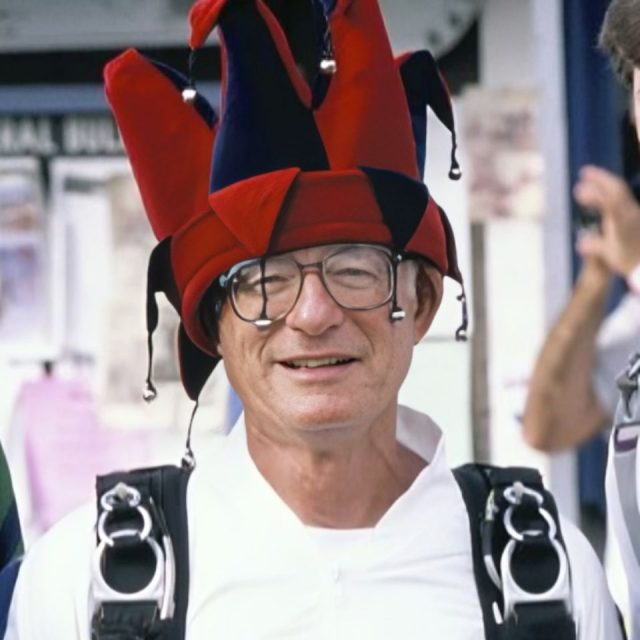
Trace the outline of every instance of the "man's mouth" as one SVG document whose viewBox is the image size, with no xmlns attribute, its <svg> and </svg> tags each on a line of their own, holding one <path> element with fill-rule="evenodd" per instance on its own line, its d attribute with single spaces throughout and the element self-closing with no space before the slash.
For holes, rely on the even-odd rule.
<svg viewBox="0 0 640 640">
<path fill-rule="evenodd" d="M 332 358 L 304 359 L 297 359 L 289 361 L 284 361 L 282 364 L 288 368 L 297 369 L 305 368 L 310 369 L 348 364 L 355 361 L 353 358 L 344 357 L 346 358 L 330 357 Z"/>
</svg>

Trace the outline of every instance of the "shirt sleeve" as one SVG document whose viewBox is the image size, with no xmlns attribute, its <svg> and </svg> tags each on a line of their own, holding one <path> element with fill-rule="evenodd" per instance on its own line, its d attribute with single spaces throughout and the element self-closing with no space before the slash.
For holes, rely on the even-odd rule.
<svg viewBox="0 0 640 640">
<path fill-rule="evenodd" d="M 90 640 L 89 584 L 90 580 L 91 554 L 96 545 L 93 524 L 95 507 L 88 505 L 66 517 L 32 546 L 23 561 L 10 605 L 5 640 Z"/>
<path fill-rule="evenodd" d="M 578 640 L 622 640 L 623 636 L 616 607 L 610 594 L 602 566 L 588 541 L 575 525 L 561 517 L 562 530 L 568 553 L 571 571 L 573 613 L 576 621 Z"/>
<path fill-rule="evenodd" d="M 634 537 L 635 531 L 630 530 L 623 513 L 620 492 L 613 454 L 614 449 L 612 441 L 610 443 L 606 479 L 607 505 L 607 516 L 616 541 L 626 576 L 631 618 L 630 622 L 633 626 L 630 636 L 633 640 L 640 640 L 640 566 L 637 559 L 634 544 Z M 636 474 L 635 478 L 621 478 L 623 488 L 627 488 L 625 482 L 635 482 L 640 484 L 640 477 Z"/>
<path fill-rule="evenodd" d="M 613 418 L 618 400 L 618 391 L 615 380 L 627 364 L 631 354 L 640 348 L 640 296 L 627 294 L 616 308 L 605 319 L 599 331 L 596 343 L 596 363 L 593 374 L 593 387 L 598 403 Z"/>
</svg>

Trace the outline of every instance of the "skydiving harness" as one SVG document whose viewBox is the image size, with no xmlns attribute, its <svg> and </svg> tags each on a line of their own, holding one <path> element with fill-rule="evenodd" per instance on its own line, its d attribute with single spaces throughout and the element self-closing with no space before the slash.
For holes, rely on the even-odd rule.
<svg viewBox="0 0 640 640">
<path fill-rule="evenodd" d="M 94 604 L 91 640 L 184 640 L 189 584 L 188 522 L 186 504 L 187 484 L 194 464 L 187 458 L 180 467 L 164 466 L 102 476 L 97 479 L 97 540 L 92 569 L 92 589 Z M 454 469 L 469 515 L 475 579 L 482 609 L 486 639 L 491 640 L 576 639 L 575 625 L 572 617 L 570 572 L 554 499 L 544 488 L 538 471 L 525 468 L 501 468 L 470 464 Z"/>
<path fill-rule="evenodd" d="M 91 640 L 176 640 L 184 638 L 189 586 L 188 522 L 186 504 L 187 485 L 193 467 L 187 458 L 181 466 L 163 466 L 101 476 L 97 480 L 97 542 L 92 565 L 92 592 L 94 607 L 91 628 Z"/>
<path fill-rule="evenodd" d="M 561 531 L 557 508 L 553 497 L 544 487 L 539 472 L 533 469 L 518 467 L 501 468 L 488 465 L 466 464 L 453 470 L 467 507 L 472 544 L 474 576 L 482 610 L 486 639 L 491 640 L 537 640 L 549 638 L 556 640 L 575 640 L 577 636 L 572 611 L 572 597 L 570 567 Z"/>
<path fill-rule="evenodd" d="M 639 392 L 640 368 L 640 352 L 632 355 L 629 365 L 617 379 L 621 396 L 616 412 L 610 446 L 613 446 L 612 459 L 618 487 L 625 490 L 618 493 L 625 525 L 630 537 L 636 559 L 640 565 L 640 538 L 637 534 L 640 530 L 640 508 L 638 480 L 640 479 L 640 460 L 638 456 L 638 438 L 640 434 L 640 396 Z"/>
</svg>

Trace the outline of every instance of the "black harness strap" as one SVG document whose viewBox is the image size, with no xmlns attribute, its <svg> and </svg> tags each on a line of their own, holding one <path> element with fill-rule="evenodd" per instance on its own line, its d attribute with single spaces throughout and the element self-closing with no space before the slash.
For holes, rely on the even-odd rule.
<svg viewBox="0 0 640 640">
<path fill-rule="evenodd" d="M 453 470 L 469 514 L 475 580 L 482 610 L 486 639 L 491 640 L 530 640 L 544 638 L 559 640 L 576 640 L 575 624 L 564 600 L 514 603 L 512 614 L 502 620 L 500 614 L 505 608 L 505 596 L 487 570 L 486 556 L 493 558 L 494 567 L 500 567 L 500 560 L 511 539 L 503 523 L 505 511 L 514 504 L 504 498 L 505 490 L 517 483 L 543 496 L 542 506 L 550 516 L 546 522 L 540 520 L 541 505 L 525 492 L 513 516 L 513 527 L 518 531 L 528 532 L 555 525 L 555 539 L 563 546 L 556 505 L 551 495 L 544 489 L 539 474 L 534 470 L 522 468 L 499 468 L 481 465 L 465 465 Z M 103 496 L 124 486 L 140 493 L 140 506 L 150 513 L 150 537 L 160 546 L 168 536 L 175 555 L 174 607 L 171 615 L 162 619 L 157 600 L 137 599 L 98 602 L 92 622 L 92 640 L 184 640 L 189 592 L 189 559 L 186 499 L 190 469 L 170 466 L 103 475 L 97 479 L 98 513 L 103 516 L 105 510 Z M 119 593 L 132 594 L 148 583 L 158 561 L 149 544 L 135 536 L 145 526 L 136 509 L 129 506 L 120 509 L 116 503 L 103 520 L 103 536 L 111 540 L 111 546 L 105 548 L 100 564 L 102 574 L 109 586 Z M 509 566 L 516 583 L 532 593 L 546 592 L 558 574 L 558 556 L 546 541 L 549 536 L 526 536 L 514 547 Z"/>
<path fill-rule="evenodd" d="M 482 547 L 481 531 L 487 499 L 491 489 L 488 479 L 482 468 L 471 464 L 467 464 L 453 469 L 454 476 L 459 485 L 467 510 L 471 535 L 472 551 L 472 556 L 476 586 L 481 606 L 486 637 L 487 640 L 497 640 L 501 638 L 500 631 L 492 609 L 493 603 L 497 601 L 500 595 L 484 567 Z"/>
<path fill-rule="evenodd" d="M 576 640 L 575 624 L 565 602 L 557 600 L 514 604 L 512 613 L 504 619 L 505 599 L 503 591 L 488 572 L 486 558 L 492 558 L 496 574 L 500 573 L 501 558 L 512 538 L 504 526 L 504 515 L 511 504 L 504 496 L 505 490 L 517 483 L 533 493 L 525 493 L 512 520 L 516 531 L 546 531 L 555 525 L 555 538 L 566 555 L 559 524 L 559 517 L 553 496 L 544 489 L 540 475 L 536 470 L 516 467 L 500 468 L 487 465 L 467 464 L 453 470 L 468 511 L 475 580 L 480 601 L 487 640 L 530 640 L 544 638 L 559 640 Z M 547 535 L 527 537 L 516 545 L 511 544 L 510 570 L 516 584 L 531 593 L 543 593 L 553 586 L 559 573 L 558 552 L 550 545 Z M 541 510 L 546 511 L 553 523 L 540 520 Z M 534 492 L 544 499 L 541 505 L 532 497 Z M 501 576 L 503 588 L 505 576 Z"/>
<path fill-rule="evenodd" d="M 189 592 L 189 568 L 188 523 L 186 506 L 187 488 L 191 470 L 185 467 L 163 466 L 126 472 L 118 472 L 99 477 L 96 484 L 99 521 L 103 516 L 103 528 L 113 545 L 105 547 L 100 562 L 102 575 L 109 587 L 120 593 L 127 594 L 136 593 L 152 579 L 158 560 L 152 549 L 164 549 L 165 571 L 169 565 L 166 560 L 168 554 L 167 539 L 173 556 L 167 579 L 171 578 L 171 571 L 175 570 L 175 579 L 172 583 L 172 601 L 171 614 L 162 619 L 158 601 L 141 599 L 104 601 L 97 603 L 92 622 L 92 640 L 184 640 Z M 141 511 L 127 506 L 121 507 L 116 503 L 105 519 L 104 494 L 117 492 L 120 487 L 127 487 L 139 492 L 141 508 L 147 511 L 151 517 L 150 542 L 139 540 L 134 534 L 144 527 L 144 518 L 140 517 Z"/>
</svg>

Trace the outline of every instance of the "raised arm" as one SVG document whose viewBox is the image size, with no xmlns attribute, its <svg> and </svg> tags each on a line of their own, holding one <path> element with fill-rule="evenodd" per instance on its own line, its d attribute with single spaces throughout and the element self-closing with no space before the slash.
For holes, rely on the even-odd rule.
<svg viewBox="0 0 640 640">
<path fill-rule="evenodd" d="M 574 193 L 578 204 L 601 213 L 601 233 L 584 233 L 579 240 L 577 249 L 584 259 L 584 265 L 570 300 L 544 343 L 533 373 L 524 415 L 524 436 L 528 443 L 537 448 L 549 451 L 558 450 L 582 443 L 610 421 L 611 417 L 598 401 L 593 384 L 593 374 L 596 361 L 596 339 L 603 315 L 610 275 L 616 273 L 628 279 L 640 263 L 640 207 L 623 180 L 603 169 L 592 166 L 582 168 Z"/>
<path fill-rule="evenodd" d="M 596 337 L 602 318 L 611 274 L 604 264 L 594 257 L 586 260 L 570 299 L 545 341 L 536 363 L 530 383 L 523 421 L 523 433 L 526 440 L 533 447 L 548 451 L 555 451 L 573 446 L 584 441 L 596 433 L 610 417 L 600 406 L 593 391 L 592 374 L 596 356 Z"/>
</svg>

